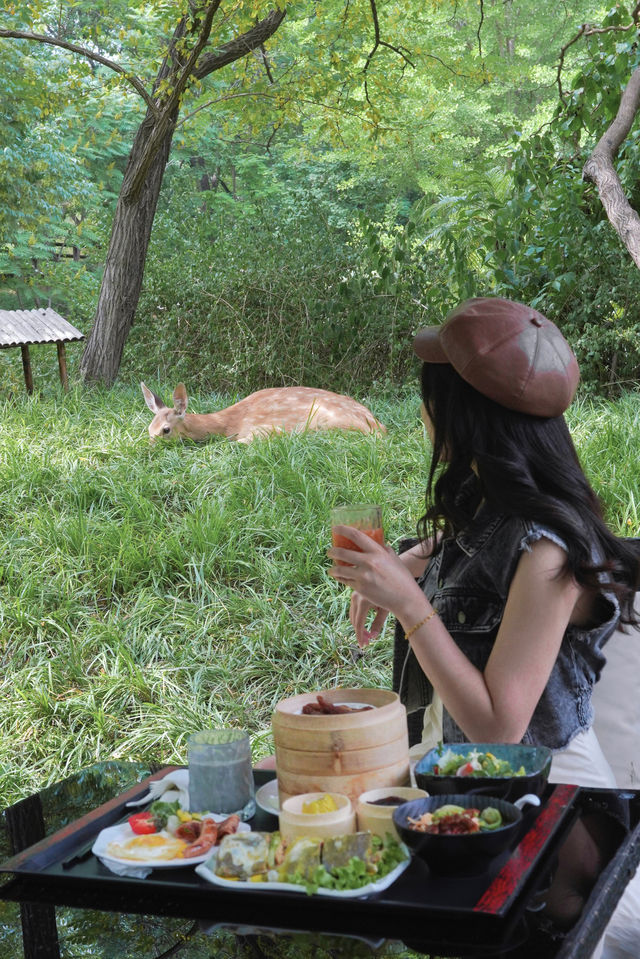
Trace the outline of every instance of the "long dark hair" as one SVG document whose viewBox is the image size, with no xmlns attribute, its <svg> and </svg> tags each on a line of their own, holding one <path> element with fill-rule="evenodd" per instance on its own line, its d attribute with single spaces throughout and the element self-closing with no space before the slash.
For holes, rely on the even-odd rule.
<svg viewBox="0 0 640 959">
<path fill-rule="evenodd" d="M 426 490 L 426 511 L 417 525 L 422 540 L 441 531 L 450 536 L 468 526 L 482 500 L 502 514 L 536 522 L 556 532 L 568 546 L 564 573 L 571 574 L 579 584 L 593 590 L 604 588 L 598 574 L 606 573 L 605 585 L 618 595 L 624 622 L 634 622 L 633 599 L 638 587 L 640 548 L 634 541 L 615 536 L 604 522 L 601 504 L 585 476 L 563 416 L 545 419 L 509 410 L 477 392 L 448 364 L 422 364 L 421 386 L 423 403 L 433 425 L 433 452 Z M 602 559 L 601 563 L 594 562 L 593 547 Z"/>
</svg>

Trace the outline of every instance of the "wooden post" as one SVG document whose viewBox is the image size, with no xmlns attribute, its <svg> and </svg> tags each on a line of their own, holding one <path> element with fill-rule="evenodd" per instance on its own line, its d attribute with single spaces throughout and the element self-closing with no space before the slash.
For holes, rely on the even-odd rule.
<svg viewBox="0 0 640 959">
<path fill-rule="evenodd" d="M 68 393 L 68 380 L 66 362 L 66 351 L 64 342 L 58 342 L 57 345 L 58 362 L 59 368 L 60 378 L 64 391 Z"/>
<path fill-rule="evenodd" d="M 33 384 L 30 357 L 28 345 L 25 344 L 21 345 L 22 360 L 26 389 L 29 394 L 33 394 Z"/>
</svg>

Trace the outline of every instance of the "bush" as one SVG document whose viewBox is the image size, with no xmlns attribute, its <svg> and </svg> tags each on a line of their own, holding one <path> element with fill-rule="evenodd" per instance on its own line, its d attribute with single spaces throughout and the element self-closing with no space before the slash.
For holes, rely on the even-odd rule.
<svg viewBox="0 0 640 959">
<path fill-rule="evenodd" d="M 415 323 L 414 311 L 397 289 L 386 292 L 352 281 L 360 271 L 361 247 L 352 243 L 347 225 L 354 197 L 349 196 L 349 207 L 336 201 L 330 177 L 338 178 L 338 170 L 329 168 L 317 189 L 301 176 L 267 194 L 236 200 L 220 192 L 194 194 L 185 188 L 180 223 L 168 209 L 158 210 L 136 325 L 127 344 L 122 371 L 168 382 L 183 380 L 195 388 L 246 393 L 267 386 L 299 384 L 325 387 L 343 392 L 361 392 L 376 383 L 391 384 L 404 377 L 410 357 L 410 332 Z M 179 187 L 175 171 L 171 189 L 174 206 Z"/>
</svg>

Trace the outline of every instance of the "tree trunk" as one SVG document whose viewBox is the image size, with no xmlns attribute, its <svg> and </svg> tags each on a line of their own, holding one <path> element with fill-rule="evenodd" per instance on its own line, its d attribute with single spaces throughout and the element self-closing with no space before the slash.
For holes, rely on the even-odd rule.
<svg viewBox="0 0 640 959">
<path fill-rule="evenodd" d="M 170 123 L 140 189 L 131 197 L 127 185 L 139 165 L 139 159 L 154 130 L 154 121 L 148 114 L 137 133 L 127 165 L 122 188 L 117 203 L 107 257 L 94 322 L 81 359 L 80 370 L 83 379 L 88 382 L 100 380 L 109 386 L 115 381 L 119 368 L 125 343 L 132 325 L 142 285 L 146 257 L 157 203 L 170 150 L 176 116 Z"/>
<path fill-rule="evenodd" d="M 640 216 L 631 206 L 625 195 L 614 166 L 613 161 L 622 143 L 627 136 L 635 119 L 640 103 L 640 68 L 636 67 L 622 95 L 617 115 L 594 148 L 583 169 L 583 178 L 594 183 L 608 218 L 630 254 L 636 266 L 640 267 Z"/>
</svg>

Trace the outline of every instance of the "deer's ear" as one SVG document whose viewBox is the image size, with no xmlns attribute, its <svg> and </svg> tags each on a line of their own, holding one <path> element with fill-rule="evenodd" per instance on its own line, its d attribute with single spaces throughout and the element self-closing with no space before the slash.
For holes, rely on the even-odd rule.
<svg viewBox="0 0 640 959">
<path fill-rule="evenodd" d="M 183 383 L 179 383 L 176 387 L 173 394 L 173 399 L 175 412 L 178 416 L 183 417 L 186 411 L 188 403 L 188 398 L 186 389 Z"/>
<path fill-rule="evenodd" d="M 145 402 L 148 407 L 152 412 L 157 413 L 161 410 L 166 408 L 164 402 L 155 394 L 147 388 L 145 384 L 141 382 L 141 387 Z"/>
</svg>

